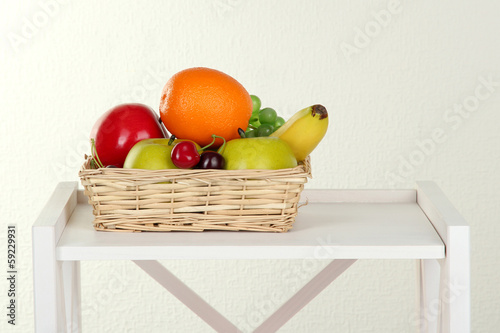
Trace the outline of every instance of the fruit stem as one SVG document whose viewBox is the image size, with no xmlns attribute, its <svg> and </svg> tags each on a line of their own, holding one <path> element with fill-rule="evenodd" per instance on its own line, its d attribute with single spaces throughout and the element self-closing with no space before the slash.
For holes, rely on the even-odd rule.
<svg viewBox="0 0 500 333">
<path fill-rule="evenodd" d="M 326 108 L 323 106 L 319 104 L 317 104 L 312 106 L 312 111 L 311 113 L 314 118 L 316 115 L 316 114 L 318 115 L 320 120 L 328 117 L 328 113 Z"/>
<path fill-rule="evenodd" d="M 215 142 L 215 135 L 212 135 L 212 137 L 213 139 L 211 143 L 199 149 L 198 150 L 199 153 L 203 151 L 207 148 L 214 144 Z"/>
<path fill-rule="evenodd" d="M 218 138 L 221 138 L 223 140 L 223 144 L 221 145 L 217 151 L 217 153 L 222 154 L 224 150 L 226 143 L 226 142 L 225 138 L 221 137 Z"/>
<path fill-rule="evenodd" d="M 175 135 L 171 135 L 171 136 L 168 142 L 168 146 L 171 146 L 175 139 L 176 139 Z"/>
<path fill-rule="evenodd" d="M 244 130 L 240 128 L 238 128 L 238 134 L 239 134 L 241 138 L 246 138 L 246 135 Z"/>
<path fill-rule="evenodd" d="M 198 153 L 200 153 L 204 151 L 206 149 L 211 146 L 215 143 L 216 138 L 222 139 L 223 140 L 223 144 L 222 145 L 220 149 L 219 147 L 219 150 L 225 146 L 226 141 L 224 137 L 218 136 L 214 134 L 212 134 L 212 137 L 213 139 L 211 143 L 199 149 L 198 148 Z"/>
<path fill-rule="evenodd" d="M 100 168 L 104 168 L 104 166 L 100 160 L 96 149 L 95 141 L 92 137 L 91 140 L 91 149 L 92 159 L 99 169 Z"/>
<path fill-rule="evenodd" d="M 225 146 L 226 142 L 225 138 L 221 137 L 218 138 L 221 138 L 223 140 L 223 144 L 221 146 L 218 150 L 218 153 L 220 153 L 224 151 Z"/>
</svg>

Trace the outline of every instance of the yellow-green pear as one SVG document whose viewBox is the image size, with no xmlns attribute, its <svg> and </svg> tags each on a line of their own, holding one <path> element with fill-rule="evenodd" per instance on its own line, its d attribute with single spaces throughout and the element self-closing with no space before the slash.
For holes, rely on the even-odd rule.
<svg viewBox="0 0 500 333">
<path fill-rule="evenodd" d="M 178 169 L 173 163 L 171 159 L 171 152 L 174 146 L 179 142 L 188 140 L 174 140 L 170 146 L 168 143 L 170 139 L 162 138 L 155 138 L 151 139 L 147 139 L 140 141 L 133 146 L 126 157 L 123 168 L 134 169 L 146 169 L 150 170 L 169 169 Z M 199 150 L 199 144 L 195 144 Z"/>
<path fill-rule="evenodd" d="M 231 170 L 254 169 L 277 169 L 292 168 L 297 166 L 297 161 L 291 148 L 286 142 L 276 137 L 256 137 L 252 138 L 246 138 L 234 139 L 227 142 L 220 152 L 226 161 L 225 169 Z"/>
</svg>

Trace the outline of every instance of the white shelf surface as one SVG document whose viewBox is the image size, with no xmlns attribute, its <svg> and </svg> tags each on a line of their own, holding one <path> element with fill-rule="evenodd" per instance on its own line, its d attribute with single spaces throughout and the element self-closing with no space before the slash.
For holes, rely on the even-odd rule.
<svg viewBox="0 0 500 333">
<path fill-rule="evenodd" d="M 202 232 L 167 232 L 121 233 L 94 231 L 92 224 L 92 208 L 79 190 L 78 202 L 63 231 L 56 248 L 56 260 L 151 260 L 174 259 L 297 259 L 301 258 L 330 259 L 437 259 L 445 258 L 445 245 L 416 201 L 415 190 L 391 191 L 333 191 L 325 190 L 321 192 L 304 192 L 303 196 L 310 196 L 308 205 L 300 207 L 293 229 L 286 233 L 208 231 Z"/>
</svg>

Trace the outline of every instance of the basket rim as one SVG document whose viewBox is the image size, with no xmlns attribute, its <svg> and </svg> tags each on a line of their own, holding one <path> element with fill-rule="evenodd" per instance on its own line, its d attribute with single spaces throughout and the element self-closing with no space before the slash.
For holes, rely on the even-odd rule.
<svg viewBox="0 0 500 333">
<path fill-rule="evenodd" d="M 192 177 L 201 178 L 250 178 L 254 179 L 290 177 L 301 177 L 312 178 L 310 156 L 307 156 L 305 160 L 298 163 L 296 167 L 284 169 L 252 169 L 236 170 L 214 169 L 162 169 L 158 170 L 136 169 L 114 168 L 102 168 L 94 169 L 90 168 L 90 162 L 93 156 L 85 155 L 85 160 L 80 169 L 79 174 L 79 178 L 94 177 L 123 177 L 127 178 L 132 177 L 149 177 L 153 176 L 162 177 L 188 178 Z"/>
</svg>

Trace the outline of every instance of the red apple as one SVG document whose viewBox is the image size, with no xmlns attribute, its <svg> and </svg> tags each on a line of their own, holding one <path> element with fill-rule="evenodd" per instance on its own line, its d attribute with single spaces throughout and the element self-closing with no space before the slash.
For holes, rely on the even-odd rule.
<svg viewBox="0 0 500 333">
<path fill-rule="evenodd" d="M 131 148 L 138 142 L 145 139 L 156 138 L 168 138 L 168 134 L 164 127 L 160 122 L 159 117 L 150 107 L 142 104 L 122 104 L 112 108 L 103 114 L 97 121 L 92 129 L 90 137 L 95 140 L 95 144 L 98 157 L 104 166 L 111 165 L 122 167 L 126 157 Z"/>
</svg>

